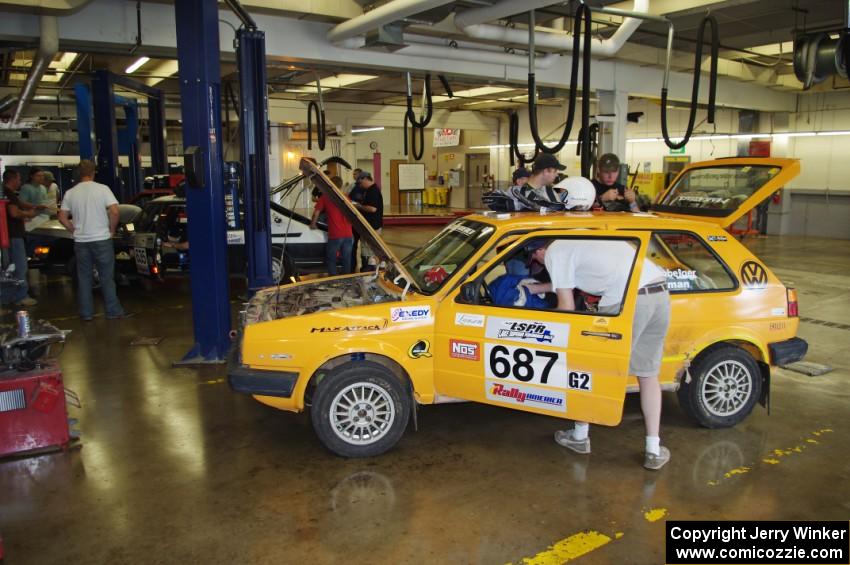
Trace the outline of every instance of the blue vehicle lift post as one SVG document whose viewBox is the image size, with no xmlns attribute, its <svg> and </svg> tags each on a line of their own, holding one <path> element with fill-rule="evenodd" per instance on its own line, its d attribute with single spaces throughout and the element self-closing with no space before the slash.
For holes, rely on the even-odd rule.
<svg viewBox="0 0 850 565">
<path fill-rule="evenodd" d="M 268 149 L 268 114 L 265 49 L 265 33 L 257 29 L 254 21 L 237 0 L 225 0 L 244 24 L 237 32 L 237 62 L 239 74 L 241 111 L 240 120 L 242 147 L 242 178 L 245 218 L 244 226 L 248 287 L 250 293 L 277 283 L 272 276 L 271 259 L 271 230 Z"/>
<path fill-rule="evenodd" d="M 114 86 L 118 85 L 145 95 L 148 101 L 149 132 L 153 173 L 168 173 L 164 105 L 164 95 L 162 91 L 106 71 L 97 71 L 90 90 L 85 84 L 76 84 L 75 89 L 77 108 L 77 117 L 81 158 L 97 160 L 96 180 L 111 187 L 120 201 L 126 202 L 129 197 L 139 192 L 143 185 L 143 175 L 140 160 L 138 130 L 139 110 L 137 101 L 114 94 Z M 129 155 L 128 186 L 124 186 L 118 174 L 118 158 L 120 154 Z M 118 130 L 116 122 L 115 106 L 123 106 L 126 119 L 126 128 Z M 92 122 L 94 122 L 94 135 L 92 135 Z"/>
<path fill-rule="evenodd" d="M 187 211 L 190 218 L 189 243 L 191 251 L 191 287 L 195 344 L 179 364 L 217 363 L 225 361 L 230 344 L 229 335 L 231 324 L 226 244 L 226 228 L 222 168 L 220 82 L 220 51 L 217 0 L 179 0 L 175 5 L 178 56 L 184 152 L 187 180 Z"/>
</svg>

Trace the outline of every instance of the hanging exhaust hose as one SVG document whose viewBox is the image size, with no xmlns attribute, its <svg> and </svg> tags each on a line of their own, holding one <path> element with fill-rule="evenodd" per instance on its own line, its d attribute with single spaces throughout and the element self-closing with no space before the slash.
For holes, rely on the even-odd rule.
<svg viewBox="0 0 850 565">
<path fill-rule="evenodd" d="M 411 126 L 411 132 L 410 141 L 413 157 L 417 161 L 421 159 L 424 154 L 424 130 L 430 122 L 433 116 L 433 108 L 432 93 L 430 83 L 431 78 L 430 74 L 426 74 L 424 82 L 425 106 L 425 114 L 421 120 L 417 119 L 414 112 L 412 94 L 408 93 L 406 100 L 407 104 L 407 109 L 404 120 L 404 154 L 408 155 L 408 130 L 407 126 L 409 121 Z M 444 76 L 438 75 L 446 91 L 447 95 L 451 98 L 454 96 Z M 418 137 L 418 150 L 417 147 L 417 135 Z"/>
<path fill-rule="evenodd" d="M 585 4 L 580 4 L 575 15 L 575 30 L 573 36 L 573 42 L 568 111 L 566 123 L 560 139 L 553 147 L 547 146 L 539 135 L 536 102 L 536 82 L 534 69 L 530 67 L 528 78 L 528 103 L 530 131 L 537 149 L 543 152 L 553 154 L 559 152 L 567 142 L 574 123 L 578 81 L 579 52 L 581 51 L 582 75 L 582 122 L 585 127 L 589 121 L 589 104 L 591 53 L 591 11 Z M 582 174 L 586 176 L 584 172 L 584 156 L 583 159 Z M 589 151 L 582 152 L 585 156 Z M 582 37 L 583 45 L 580 50 Z"/>
<path fill-rule="evenodd" d="M 715 120 L 715 110 L 719 39 L 717 19 L 710 15 L 706 15 L 702 21 L 698 30 L 694 68 L 694 74 L 688 124 L 687 129 L 681 141 L 676 143 L 672 142 L 669 136 L 667 121 L 667 109 L 668 91 L 665 86 L 661 91 L 661 125 L 663 137 L 667 146 L 672 149 L 681 149 L 687 144 L 694 130 L 699 90 L 702 53 L 706 25 L 711 23 L 711 46 L 709 84 L 709 95 L 707 113 L 707 122 L 713 124 Z"/>
<path fill-rule="evenodd" d="M 524 154 L 519 150 L 518 143 L 519 121 L 518 113 L 514 112 L 510 114 L 509 125 L 509 149 L 510 163 L 512 167 L 518 162 L 520 167 L 525 167 L 526 164 L 533 162 L 539 154 L 539 148 L 535 145 L 534 154 L 531 158 L 526 158 Z"/>
<path fill-rule="evenodd" d="M 312 150 L 312 119 L 313 113 L 315 111 L 317 132 L 317 141 L 319 150 L 324 150 L 326 142 L 325 113 L 324 109 L 320 109 L 319 104 L 314 101 L 310 101 L 308 105 L 307 128 L 307 146 L 308 150 Z"/>
</svg>

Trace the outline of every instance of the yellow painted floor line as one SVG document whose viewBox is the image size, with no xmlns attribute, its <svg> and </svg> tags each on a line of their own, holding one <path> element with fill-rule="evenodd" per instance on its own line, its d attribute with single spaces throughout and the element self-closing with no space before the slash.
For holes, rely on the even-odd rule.
<svg viewBox="0 0 850 565">
<path fill-rule="evenodd" d="M 809 447 L 820 444 L 823 440 L 822 435 L 834 432 L 831 428 L 825 428 L 811 432 L 812 435 L 821 439 L 806 438 L 798 445 L 781 449 L 774 449 L 761 459 L 762 463 L 773 466 L 780 465 L 784 458 L 803 453 Z M 753 470 L 753 466 L 743 466 L 738 468 L 732 469 L 724 473 L 722 478 L 707 481 L 707 486 L 716 486 L 724 480 L 728 480 L 733 478 L 737 475 L 742 475 L 748 473 Z"/>
<path fill-rule="evenodd" d="M 525 558 L 520 562 L 526 565 L 558 565 L 566 563 L 593 551 L 611 542 L 612 538 L 604 534 L 594 531 L 587 531 L 578 533 L 557 542 L 545 550 L 532 557 Z M 618 539 L 622 537 L 621 532 L 614 536 Z"/>
</svg>

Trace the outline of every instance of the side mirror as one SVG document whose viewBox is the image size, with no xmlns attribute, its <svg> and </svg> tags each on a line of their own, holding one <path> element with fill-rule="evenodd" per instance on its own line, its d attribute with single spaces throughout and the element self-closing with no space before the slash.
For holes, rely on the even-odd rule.
<svg viewBox="0 0 850 565">
<path fill-rule="evenodd" d="M 472 304 L 476 304 L 478 301 L 478 295 L 477 284 L 473 282 L 462 284 L 460 294 L 461 298 L 464 303 Z"/>
</svg>

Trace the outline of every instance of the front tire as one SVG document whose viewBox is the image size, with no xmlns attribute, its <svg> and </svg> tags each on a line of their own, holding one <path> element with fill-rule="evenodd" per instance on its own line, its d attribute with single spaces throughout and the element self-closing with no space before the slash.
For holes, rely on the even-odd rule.
<svg viewBox="0 0 850 565">
<path fill-rule="evenodd" d="M 410 395 L 403 382 L 382 365 L 367 361 L 347 363 L 334 369 L 324 376 L 317 386 L 314 394 L 311 415 L 314 430 L 325 447 L 339 456 L 353 458 L 370 457 L 382 454 L 394 447 L 405 431 L 411 410 Z"/>
<path fill-rule="evenodd" d="M 761 395 L 762 385 L 762 377 L 758 364 L 746 350 L 730 345 L 724 345 L 709 350 L 700 355 L 690 367 L 691 383 L 682 381 L 678 394 L 680 404 L 684 410 L 701 425 L 708 428 L 732 427 L 745 419 L 750 413 Z"/>
</svg>

